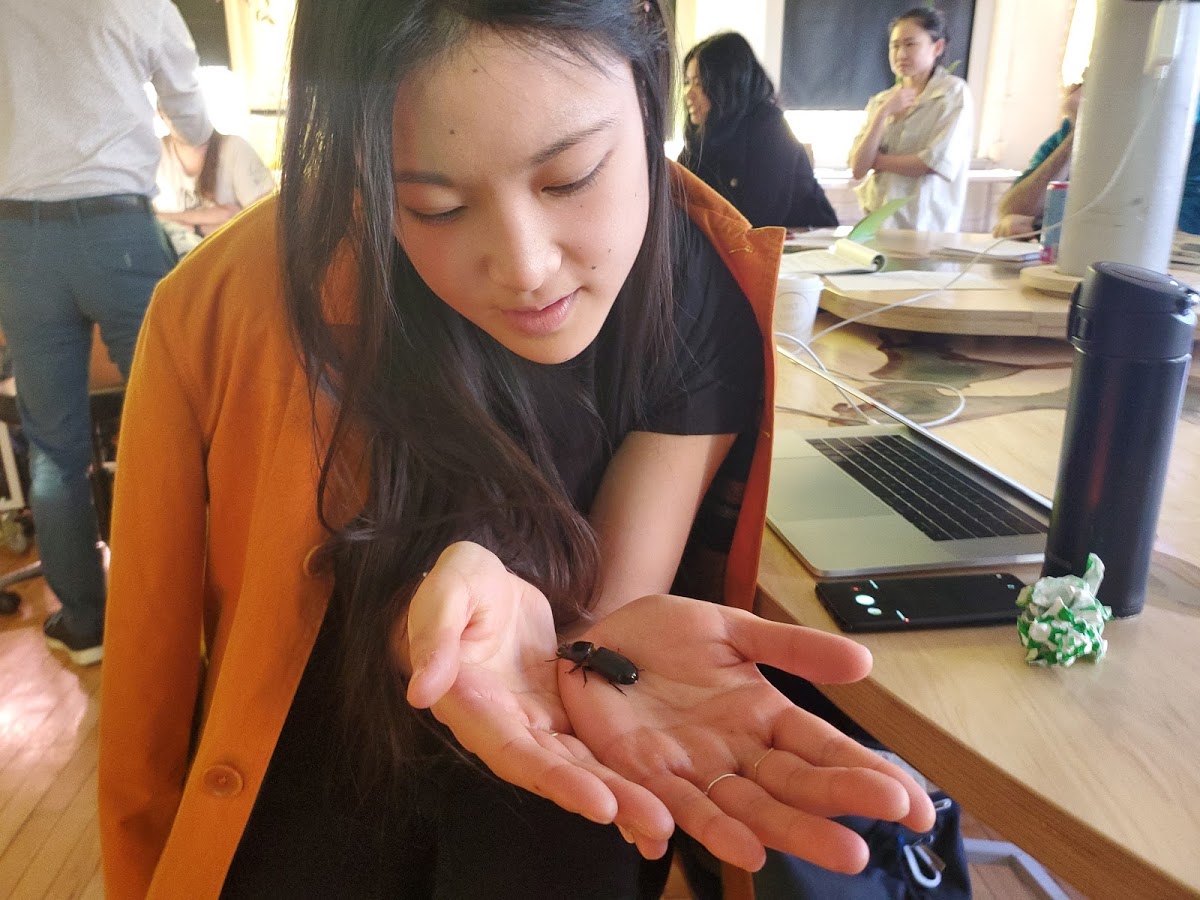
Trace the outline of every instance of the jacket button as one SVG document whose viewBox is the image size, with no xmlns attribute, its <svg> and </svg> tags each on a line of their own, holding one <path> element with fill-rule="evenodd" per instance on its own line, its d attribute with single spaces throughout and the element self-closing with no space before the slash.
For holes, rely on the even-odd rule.
<svg viewBox="0 0 1200 900">
<path fill-rule="evenodd" d="M 214 797 L 223 798 L 232 798 L 241 793 L 244 785 L 243 777 L 239 771 L 231 766 L 223 764 L 219 764 L 209 767 L 203 774 L 203 785 L 205 790 Z"/>
<path fill-rule="evenodd" d="M 323 545 L 318 545 L 311 548 L 305 555 L 302 565 L 302 571 L 307 577 L 315 578 L 321 577 L 326 571 L 328 567 L 328 558 L 322 554 Z"/>
</svg>

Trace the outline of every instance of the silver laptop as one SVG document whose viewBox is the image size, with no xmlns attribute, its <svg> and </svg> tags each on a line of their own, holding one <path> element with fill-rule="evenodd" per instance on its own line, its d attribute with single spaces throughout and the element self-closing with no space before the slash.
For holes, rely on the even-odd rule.
<svg viewBox="0 0 1200 900">
<path fill-rule="evenodd" d="M 767 517 L 771 527 L 816 575 L 832 577 L 933 569 L 1037 563 L 1043 559 L 1050 502 L 948 445 L 925 429 L 818 370 L 781 348 L 780 352 L 804 368 L 864 401 L 893 421 L 887 424 L 824 428 L 806 431 L 776 430 Z"/>
</svg>

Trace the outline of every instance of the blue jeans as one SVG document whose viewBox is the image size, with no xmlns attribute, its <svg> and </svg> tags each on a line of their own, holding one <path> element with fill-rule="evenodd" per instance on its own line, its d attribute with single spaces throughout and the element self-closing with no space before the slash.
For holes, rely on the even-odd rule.
<svg viewBox="0 0 1200 900">
<path fill-rule="evenodd" d="M 73 633 L 99 637 L 103 626 L 105 582 L 88 474 L 91 458 L 89 388 L 89 365 L 94 323 L 99 323 L 102 339 L 123 376 L 127 377 L 137 336 L 154 286 L 175 260 L 155 219 L 148 211 L 132 210 L 64 219 L 0 218 L 0 326 L 4 330 L 13 366 L 23 431 L 29 441 L 31 476 L 30 502 L 38 537 L 39 554 L 48 583 L 63 604 L 64 615 Z"/>
</svg>

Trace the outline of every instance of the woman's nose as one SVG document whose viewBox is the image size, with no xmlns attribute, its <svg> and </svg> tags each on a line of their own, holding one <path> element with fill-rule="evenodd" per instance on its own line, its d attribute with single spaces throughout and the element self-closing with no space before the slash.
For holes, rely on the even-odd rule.
<svg viewBox="0 0 1200 900">
<path fill-rule="evenodd" d="M 534 293 L 558 270 L 561 261 L 561 252 L 553 235 L 550 223 L 546 216 L 539 214 L 536 203 L 529 208 L 497 217 L 489 242 L 487 261 L 488 276 L 497 284 L 516 293 Z"/>
</svg>

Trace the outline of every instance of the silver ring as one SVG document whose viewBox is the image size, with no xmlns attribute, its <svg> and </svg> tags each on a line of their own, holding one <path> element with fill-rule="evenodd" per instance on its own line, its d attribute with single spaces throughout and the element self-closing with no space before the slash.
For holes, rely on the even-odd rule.
<svg viewBox="0 0 1200 900">
<path fill-rule="evenodd" d="M 775 748 L 772 746 L 765 751 L 753 765 L 752 774 L 752 780 L 757 781 L 757 775 L 759 766 L 765 759 Z"/>
<path fill-rule="evenodd" d="M 727 773 L 720 775 L 713 779 L 704 790 L 704 795 L 708 797 L 713 787 L 719 782 L 724 779 L 732 777 L 737 777 L 739 773 Z"/>
<path fill-rule="evenodd" d="M 559 735 L 559 732 L 551 730 L 547 732 L 549 737 L 554 737 Z"/>
</svg>

